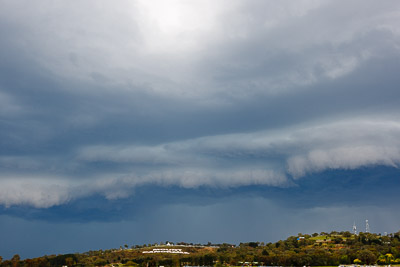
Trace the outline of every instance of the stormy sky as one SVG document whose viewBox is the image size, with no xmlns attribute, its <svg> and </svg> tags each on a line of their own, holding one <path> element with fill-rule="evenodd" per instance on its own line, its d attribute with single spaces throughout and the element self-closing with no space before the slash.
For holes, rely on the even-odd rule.
<svg viewBox="0 0 400 267">
<path fill-rule="evenodd" d="M 363 1 L 171 0 L 98 1 L 0 0 L 0 255 L 7 259 L 18 253 L 22 258 L 53 254 L 113 248 L 128 245 L 169 241 L 231 243 L 254 241 L 273 242 L 293 234 L 337 230 L 351 230 L 354 221 L 363 232 L 367 218 L 372 232 L 395 232 L 400 230 L 400 74 L 400 1 Z"/>
</svg>

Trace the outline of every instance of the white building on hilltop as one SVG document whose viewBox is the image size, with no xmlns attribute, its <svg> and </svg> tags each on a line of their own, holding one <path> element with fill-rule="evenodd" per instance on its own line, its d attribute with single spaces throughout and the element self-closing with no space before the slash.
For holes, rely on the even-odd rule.
<svg viewBox="0 0 400 267">
<path fill-rule="evenodd" d="M 179 254 L 190 254 L 189 252 L 185 252 L 181 250 L 183 249 L 177 249 L 173 248 L 175 249 L 160 248 L 156 248 L 150 251 L 142 251 L 142 253 L 162 253 Z"/>
</svg>

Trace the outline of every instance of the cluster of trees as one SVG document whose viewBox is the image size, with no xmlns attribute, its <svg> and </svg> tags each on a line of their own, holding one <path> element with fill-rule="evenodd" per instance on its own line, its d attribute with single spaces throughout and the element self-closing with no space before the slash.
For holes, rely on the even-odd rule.
<svg viewBox="0 0 400 267">
<path fill-rule="evenodd" d="M 169 254 L 165 253 L 143 254 L 143 250 L 149 250 L 158 244 L 128 247 L 128 245 L 121 246 L 120 249 L 92 251 L 84 253 L 45 256 L 33 259 L 22 260 L 16 254 L 12 259 L 3 261 L 0 256 L 0 266 L 24 266 L 28 267 L 41 266 L 142 266 L 150 267 L 155 266 L 182 266 L 186 265 L 199 266 L 254 266 L 258 265 L 277 266 L 336 266 L 342 264 L 365 264 L 369 265 L 376 264 L 384 265 L 395 264 L 400 264 L 400 232 L 383 236 L 379 234 L 365 233 L 354 235 L 349 232 L 333 232 L 308 235 L 299 234 L 274 243 L 253 242 L 241 243 L 237 246 L 227 243 L 215 245 L 210 244 L 198 246 L 183 243 L 179 243 L 181 249 L 191 254 Z"/>
</svg>

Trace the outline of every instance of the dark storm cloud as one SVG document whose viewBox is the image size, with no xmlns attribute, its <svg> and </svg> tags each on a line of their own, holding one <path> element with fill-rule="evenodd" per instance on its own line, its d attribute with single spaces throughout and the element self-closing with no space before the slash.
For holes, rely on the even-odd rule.
<svg viewBox="0 0 400 267">
<path fill-rule="evenodd" d="M 327 214 L 345 214 L 337 225 L 343 226 L 354 221 L 352 213 L 359 219 L 368 215 L 366 207 L 385 216 L 397 208 L 398 166 L 400 162 L 399 79 L 400 60 L 399 3 L 395 1 L 298 2 L 246 1 L 193 1 L 191 6 L 184 2 L 120 1 L 117 5 L 102 1 L 86 1 L 74 4 L 54 1 L 29 2 L 1 1 L 0 20 L 0 110 L 0 210 L 9 226 L 14 220 L 24 225 L 27 220 L 43 220 L 58 229 L 57 223 L 73 224 L 70 229 L 77 229 L 76 224 L 105 224 L 96 229 L 110 229 L 123 220 L 133 221 L 150 235 L 151 226 L 159 227 L 158 218 L 176 216 L 183 225 L 166 224 L 169 231 L 153 232 L 153 240 L 180 238 L 207 241 L 202 236 L 208 229 L 216 239 L 226 238 L 246 224 L 245 216 L 258 216 L 265 209 L 260 221 L 271 220 L 268 213 L 279 214 L 284 222 L 299 219 L 299 231 L 312 231 L 305 216 L 311 216 L 317 223 L 328 223 Z M 264 227 L 261 221 L 253 229 L 231 238 L 232 242 L 254 239 Z M 263 232 L 265 238 L 275 239 L 287 236 L 283 227 Z M 215 229 L 239 217 L 235 224 L 219 235 Z M 379 229 L 395 228 L 399 224 L 379 222 Z M 202 219 L 210 216 L 220 219 L 212 223 Z M 148 242 L 143 234 L 137 233 L 139 242 Z M 296 226 L 284 225 L 296 234 Z M 202 228 L 199 234 L 191 234 L 196 227 Z M 386 210 L 379 212 L 378 205 L 387 206 Z M 273 219 L 268 226 L 280 224 Z M 372 196 L 363 201 L 365 192 Z M 374 193 L 388 197 L 373 197 Z M 189 214 L 186 219 L 180 209 Z M 34 229 L 42 229 L 39 222 Z"/>
</svg>

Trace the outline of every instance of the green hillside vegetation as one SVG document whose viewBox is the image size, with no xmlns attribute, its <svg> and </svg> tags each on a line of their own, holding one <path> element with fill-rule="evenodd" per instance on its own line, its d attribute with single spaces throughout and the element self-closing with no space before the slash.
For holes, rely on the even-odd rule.
<svg viewBox="0 0 400 267">
<path fill-rule="evenodd" d="M 332 233 L 299 234 L 274 243 L 250 242 L 237 245 L 229 244 L 217 244 L 197 245 L 182 243 L 171 245 L 159 244 L 137 245 L 130 247 L 126 244 L 118 249 L 92 251 L 81 253 L 58 255 L 49 255 L 37 258 L 21 260 L 18 254 L 4 262 L 0 256 L 0 266 L 89 266 L 136 266 L 140 267 L 165 266 L 183 266 L 187 265 L 198 266 L 313 266 L 334 266 L 350 264 L 365 265 L 400 265 L 400 232 L 383 236 L 379 234 L 365 233 L 354 235 L 349 232 L 330 232 Z"/>
</svg>

